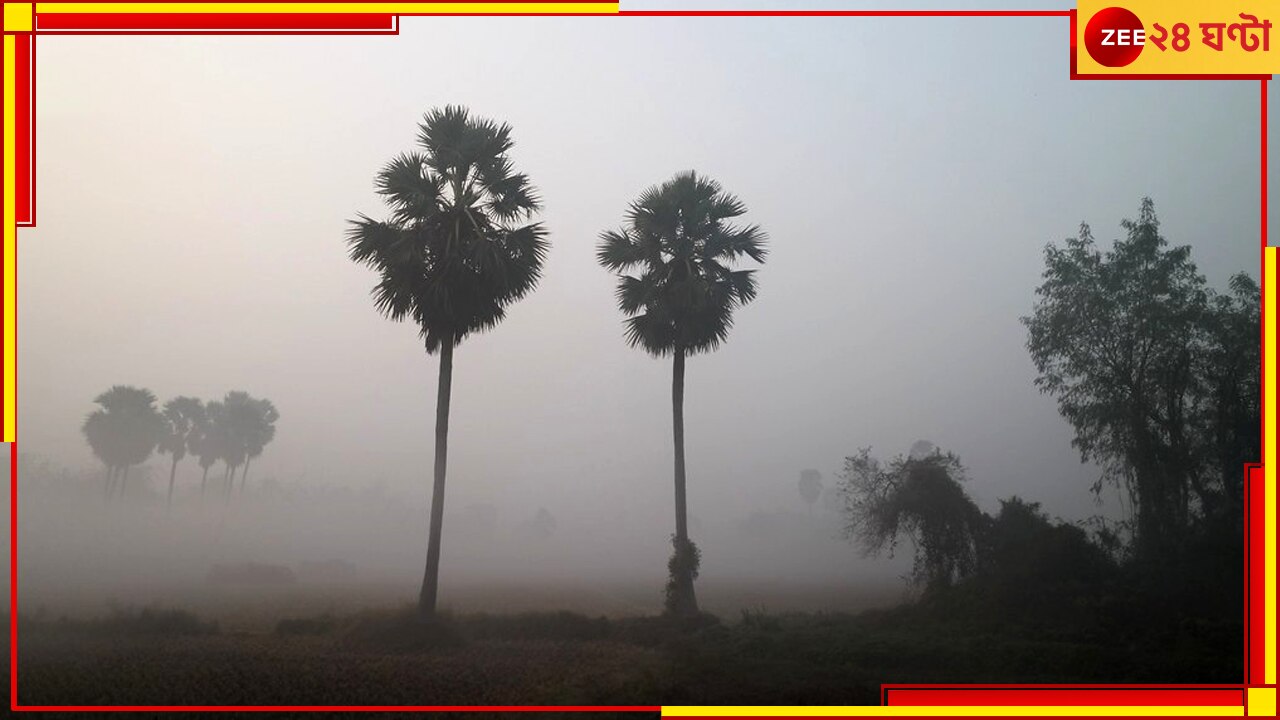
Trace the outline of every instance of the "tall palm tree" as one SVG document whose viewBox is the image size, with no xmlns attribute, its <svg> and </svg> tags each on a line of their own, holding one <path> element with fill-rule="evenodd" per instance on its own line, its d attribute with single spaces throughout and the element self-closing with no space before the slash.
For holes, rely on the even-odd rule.
<svg viewBox="0 0 1280 720">
<path fill-rule="evenodd" d="M 162 454 L 168 454 L 172 457 L 166 506 L 171 508 L 171 501 L 177 464 L 186 456 L 188 449 L 201 432 L 205 410 L 202 401 L 196 398 L 180 396 L 169 400 L 165 405 L 162 413 L 167 425 L 167 431 L 162 438 L 157 449 Z"/>
<path fill-rule="evenodd" d="M 766 256 L 766 235 L 757 225 L 738 225 L 730 222 L 747 212 L 744 204 L 714 181 L 690 171 L 678 174 L 661 185 L 649 188 L 630 206 L 623 229 L 601 233 L 596 258 L 605 269 L 618 274 L 617 303 L 627 319 L 625 336 L 629 346 L 640 347 L 655 357 L 673 357 L 672 388 L 676 532 L 667 593 L 667 611 L 683 616 L 699 612 L 693 585 L 700 553 L 688 537 L 683 409 L 686 356 L 715 350 L 727 337 L 733 322 L 733 310 L 753 300 L 758 290 L 754 270 L 734 270 L 733 265 L 744 257 L 761 264 Z"/>
<path fill-rule="evenodd" d="M 82 429 L 93 450 L 108 466 L 107 497 L 111 496 L 114 487 L 118 482 L 119 494 L 123 497 L 130 467 L 145 462 L 166 432 L 166 422 L 157 409 L 155 395 L 148 390 L 129 386 L 114 386 L 94 399 L 100 407 L 87 417 Z"/>
<path fill-rule="evenodd" d="M 274 439 L 275 431 L 275 423 L 279 418 L 279 414 L 273 403 L 269 399 L 255 399 L 253 422 L 246 437 L 246 457 L 241 476 L 240 493 L 244 492 L 247 474 L 251 461 L 262 453 L 266 446 Z"/>
<path fill-rule="evenodd" d="M 419 126 L 418 149 L 393 158 L 376 177 L 377 190 L 391 210 L 388 220 L 378 221 L 361 214 L 352 223 L 347 237 L 350 259 L 375 269 L 381 278 L 372 293 L 377 310 L 394 321 L 409 319 L 417 324 L 428 354 L 440 354 L 436 417 L 434 476 L 427 558 L 419 600 L 419 613 L 426 618 L 435 614 L 447 459 L 447 437 L 454 347 L 468 335 L 492 328 L 504 318 L 506 308 L 536 287 L 548 245 L 543 224 L 530 221 L 541 206 L 527 176 L 514 170 L 509 152 L 513 145 L 510 126 L 475 117 L 462 107 L 451 106 L 427 112 Z"/>
</svg>

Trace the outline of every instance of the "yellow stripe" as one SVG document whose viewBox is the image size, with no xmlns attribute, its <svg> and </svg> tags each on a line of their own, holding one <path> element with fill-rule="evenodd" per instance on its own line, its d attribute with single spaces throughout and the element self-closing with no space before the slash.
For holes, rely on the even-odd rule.
<svg viewBox="0 0 1280 720">
<path fill-rule="evenodd" d="M 1277 488 L 1276 431 L 1276 332 L 1277 320 L 1276 316 L 1277 248 L 1268 246 L 1264 251 L 1263 305 L 1267 318 L 1264 334 L 1263 354 L 1265 367 L 1264 420 L 1265 510 L 1264 533 L 1265 540 L 1264 561 L 1264 682 L 1269 685 L 1276 683 L 1276 513 Z"/>
<path fill-rule="evenodd" d="M 839 716 L 892 717 L 913 716 L 1171 716 L 1197 716 L 1236 717 L 1244 715 L 1244 706 L 1187 706 L 1183 707 L 1155 706 L 977 706 L 968 707 L 946 706 L 663 706 L 661 715 L 669 717 L 762 716 L 832 717 Z"/>
<path fill-rule="evenodd" d="M 584 3 L 550 2 L 523 3 L 513 2 L 452 2 L 356 3 L 346 2 L 324 3 L 199 3 L 130 3 L 36 2 L 36 14 L 75 13 L 110 13 L 114 14 L 159 13 L 354 13 L 387 14 L 499 13 L 617 13 L 618 2 L 592 2 Z"/>
<path fill-rule="evenodd" d="M 5 35 L 3 41 L 4 84 L 3 101 L 3 149 L 4 153 L 3 172 L 4 275 L 3 282 L 4 302 L 3 373 L 4 379 L 3 442 L 15 441 L 15 389 L 15 329 L 16 277 L 15 272 L 16 240 L 16 38 L 12 35 Z"/>
</svg>

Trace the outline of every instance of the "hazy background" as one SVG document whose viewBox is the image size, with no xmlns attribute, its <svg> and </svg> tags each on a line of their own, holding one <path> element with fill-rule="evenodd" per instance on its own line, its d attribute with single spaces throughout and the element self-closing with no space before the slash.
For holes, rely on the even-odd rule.
<svg viewBox="0 0 1280 720">
<path fill-rule="evenodd" d="M 541 285 L 495 331 L 464 341 L 455 358 L 443 582 L 503 577 L 642 578 L 657 608 L 671 529 L 670 365 L 625 346 L 611 278 L 593 259 L 597 233 L 620 224 L 628 203 L 648 186 L 689 167 L 713 176 L 741 198 L 772 238 L 758 301 L 739 312 L 727 346 L 689 361 L 686 407 L 690 515 L 707 582 L 790 578 L 840 588 L 894 579 L 903 563 L 860 560 L 828 510 L 809 517 L 795 487 L 801 468 L 819 468 L 830 486 L 843 458 L 865 445 L 889 457 L 923 437 L 959 454 L 970 471 L 969 493 L 987 511 L 1014 492 L 1069 520 L 1119 511 L 1114 491 L 1100 509 L 1087 490 L 1098 472 L 1080 461 L 1053 400 L 1037 393 L 1019 319 L 1031 310 L 1045 243 L 1061 241 L 1087 220 L 1105 242 L 1150 194 L 1170 242 L 1191 244 L 1200 270 L 1219 288 L 1239 269 L 1259 275 L 1259 88 L 1255 82 L 1070 82 L 1065 18 L 404 18 L 398 37 L 40 37 L 37 114 L 39 226 L 20 237 L 18 438 L 25 463 L 41 468 L 19 530 L 24 592 L 93 586 L 201 578 L 212 561 L 346 559 L 398 591 L 415 590 L 425 549 L 437 362 L 423 351 L 415 328 L 382 320 L 368 297 L 375 276 L 345 259 L 344 224 L 358 212 L 383 216 L 371 179 L 386 160 L 413 145 L 417 121 L 428 108 L 453 102 L 514 126 L 514 160 L 542 192 L 552 248 Z M 270 398 L 281 412 L 276 439 L 250 469 L 251 497 L 200 504 L 195 462 L 180 465 L 174 516 L 162 510 L 168 458 L 154 458 L 149 491 L 135 470 L 133 504 L 102 510 L 101 473 L 78 429 L 96 394 L 115 383 L 213 399 L 234 388 Z M 558 520 L 551 538 L 532 539 L 526 526 L 540 507 Z"/>
</svg>

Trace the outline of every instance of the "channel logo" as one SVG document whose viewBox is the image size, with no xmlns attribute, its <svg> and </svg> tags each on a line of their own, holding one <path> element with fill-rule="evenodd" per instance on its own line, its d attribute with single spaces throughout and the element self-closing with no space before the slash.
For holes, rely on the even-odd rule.
<svg viewBox="0 0 1280 720">
<path fill-rule="evenodd" d="M 1087 52 L 1094 61 L 1106 67 L 1123 67 L 1129 65 L 1139 57 L 1146 43 L 1146 31 L 1142 23 L 1134 13 L 1126 9 L 1117 7 L 1109 7 L 1096 12 L 1085 25 L 1084 42 Z"/>
</svg>

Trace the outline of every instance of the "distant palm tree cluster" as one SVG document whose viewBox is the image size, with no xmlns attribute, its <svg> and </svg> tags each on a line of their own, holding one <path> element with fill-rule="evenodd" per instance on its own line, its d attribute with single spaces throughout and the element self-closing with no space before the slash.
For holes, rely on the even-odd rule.
<svg viewBox="0 0 1280 720">
<path fill-rule="evenodd" d="M 251 459 L 259 456 L 274 437 L 279 414 L 271 400 L 255 398 L 243 391 L 229 391 L 221 401 L 204 402 L 197 398 L 179 395 L 157 408 L 157 397 L 148 389 L 117 385 L 99 395 L 94 401 L 99 407 L 88 415 L 81 429 L 93 452 L 106 466 L 105 497 L 109 499 L 115 496 L 123 497 L 130 468 L 147 461 L 154 451 L 172 458 L 166 503 L 171 507 L 177 464 L 189 454 L 196 458 L 202 470 L 201 493 L 204 497 L 210 468 L 220 461 L 224 464 L 223 495 L 229 499 L 237 470 L 241 471 L 240 479 L 243 492 Z"/>
</svg>

